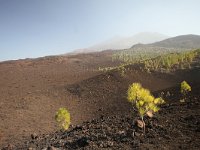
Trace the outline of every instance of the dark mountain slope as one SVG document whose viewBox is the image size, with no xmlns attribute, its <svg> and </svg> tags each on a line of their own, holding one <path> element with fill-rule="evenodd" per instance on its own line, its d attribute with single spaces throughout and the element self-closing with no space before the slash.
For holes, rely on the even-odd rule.
<svg viewBox="0 0 200 150">
<path fill-rule="evenodd" d="M 158 42 L 151 44 L 148 45 L 161 47 L 174 48 L 180 48 L 193 49 L 200 48 L 200 36 L 198 35 L 181 35 L 183 36 L 179 36 L 171 38 Z"/>
<path fill-rule="evenodd" d="M 145 47 L 155 47 L 172 48 L 189 49 L 193 49 L 200 48 L 200 36 L 198 35 L 194 35 L 190 34 L 188 35 L 183 35 L 170 38 L 166 39 L 162 41 L 157 42 L 150 44 L 140 44 L 132 46 L 132 48 Z"/>
<path fill-rule="evenodd" d="M 65 88 L 74 94 L 79 96 L 80 100 L 83 101 L 83 105 L 81 109 L 87 107 L 90 113 L 94 114 L 94 118 L 98 118 L 90 121 L 86 121 L 82 124 L 71 127 L 68 132 L 58 132 L 47 135 L 40 136 L 38 135 L 33 137 L 24 144 L 13 148 L 19 149 L 26 149 L 30 148 L 43 149 L 43 148 L 50 149 L 54 148 L 65 149 L 144 149 L 198 149 L 200 141 L 200 128 L 199 124 L 200 112 L 200 99 L 199 86 L 200 80 L 197 75 L 200 75 L 200 70 L 198 69 L 185 70 L 176 72 L 172 75 L 154 73 L 149 75 L 137 70 L 137 66 L 133 66 L 133 67 L 126 77 L 122 77 L 116 72 L 112 72 L 107 74 L 103 74 L 83 81 Z M 138 82 L 142 82 L 146 88 L 147 87 L 154 91 L 154 95 L 159 95 L 162 90 L 165 93 L 170 92 L 169 96 L 165 95 L 166 104 L 162 105 L 162 110 L 152 119 L 145 118 L 146 126 L 146 134 L 143 134 L 142 130 L 137 127 L 133 122 L 137 118 L 137 114 L 132 114 L 130 104 L 127 103 L 126 98 L 126 93 L 127 85 L 133 81 Z M 187 94 L 186 102 L 180 103 L 181 96 L 179 93 L 179 82 L 184 79 L 189 81 L 192 86 L 192 91 L 188 96 Z M 169 88 L 164 88 L 167 81 Z M 158 91 L 157 90 L 163 88 L 164 89 Z M 82 114 L 86 115 L 84 111 Z"/>
</svg>

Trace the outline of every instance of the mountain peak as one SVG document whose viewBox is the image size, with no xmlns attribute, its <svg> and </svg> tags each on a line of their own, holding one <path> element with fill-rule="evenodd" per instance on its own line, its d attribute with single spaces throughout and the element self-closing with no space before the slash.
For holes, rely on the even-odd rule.
<svg viewBox="0 0 200 150">
<path fill-rule="evenodd" d="M 129 37 L 115 36 L 112 38 L 108 40 L 98 44 L 92 46 L 84 49 L 78 50 L 73 51 L 76 53 L 83 53 L 99 51 L 108 50 L 128 49 L 129 48 L 133 45 L 138 44 L 147 44 L 152 43 L 163 40 L 168 38 L 170 37 L 159 33 L 153 32 L 141 32 Z"/>
</svg>

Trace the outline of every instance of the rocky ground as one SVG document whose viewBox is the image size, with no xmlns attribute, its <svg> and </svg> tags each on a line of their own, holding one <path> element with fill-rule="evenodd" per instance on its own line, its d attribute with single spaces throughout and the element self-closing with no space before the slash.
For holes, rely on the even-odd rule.
<svg viewBox="0 0 200 150">
<path fill-rule="evenodd" d="M 139 128 L 135 122 L 138 117 L 137 115 L 130 112 L 130 115 L 105 116 L 101 116 L 100 118 L 85 122 L 81 125 L 71 126 L 69 130 L 64 132 L 60 131 L 51 134 L 41 135 L 33 134 L 28 141 L 21 145 L 13 146 L 15 145 L 9 145 L 6 149 L 12 148 L 15 149 L 199 149 L 200 143 L 200 96 L 198 96 L 199 92 L 195 89 L 193 93 L 187 97 L 186 102 L 182 103 L 177 99 L 177 101 L 171 102 L 162 106 L 162 110 L 152 118 L 145 118 L 146 128 L 145 133 Z"/>
<path fill-rule="evenodd" d="M 123 77 L 119 71 L 102 72 L 98 71 L 98 67 L 115 65 L 119 62 L 112 62 L 110 58 L 110 52 L 73 56 L 51 57 L 34 60 L 21 60 L 19 61 L 0 63 L 1 82 L 0 87 L 1 96 L 0 107 L 0 140 L 0 148 L 5 149 L 105 149 L 198 149 L 200 145 L 200 85 L 200 69 L 195 67 L 185 70 L 177 70 L 171 73 L 147 72 L 137 65 L 128 66 Z M 134 122 L 139 118 L 137 114 L 132 112 L 131 106 L 126 100 L 128 86 L 134 82 L 139 82 L 146 88 L 150 89 L 155 96 L 160 96 L 163 91 L 166 102 L 161 108 L 161 111 L 152 118 L 145 118 L 146 128 L 145 134 Z M 55 113 L 59 107 L 66 107 L 71 114 L 72 122 L 70 129 L 64 132 L 58 130 L 54 119 Z M 192 88 L 192 92 L 188 94 L 185 102 L 179 102 L 182 97 L 180 94 L 180 83 L 184 80 L 188 81 Z"/>
</svg>

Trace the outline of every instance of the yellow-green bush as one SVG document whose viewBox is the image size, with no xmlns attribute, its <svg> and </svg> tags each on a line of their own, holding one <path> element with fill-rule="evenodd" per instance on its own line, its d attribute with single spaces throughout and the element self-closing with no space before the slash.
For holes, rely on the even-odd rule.
<svg viewBox="0 0 200 150">
<path fill-rule="evenodd" d="M 158 105 L 164 103 L 164 100 L 161 98 L 156 98 L 152 95 L 151 94 L 149 90 L 142 87 L 140 83 L 134 83 L 129 87 L 128 92 L 128 98 L 127 96 L 128 101 L 132 103 L 133 107 L 136 107 L 138 111 L 140 116 L 142 119 L 142 121 L 144 116 L 147 112 L 151 111 L 154 112 L 154 113 L 158 111 L 159 109 Z"/>
<path fill-rule="evenodd" d="M 191 91 L 191 87 L 186 81 L 182 81 L 184 82 L 181 82 L 181 93 L 184 95 Z"/>
<path fill-rule="evenodd" d="M 67 109 L 63 108 L 61 108 L 56 112 L 55 119 L 58 123 L 61 129 L 67 130 L 69 128 L 70 122 L 70 114 Z"/>
</svg>

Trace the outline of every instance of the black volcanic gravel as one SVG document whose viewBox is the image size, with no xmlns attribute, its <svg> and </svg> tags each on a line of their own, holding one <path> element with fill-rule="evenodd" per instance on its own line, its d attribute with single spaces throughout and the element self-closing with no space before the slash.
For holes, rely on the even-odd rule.
<svg viewBox="0 0 200 150">
<path fill-rule="evenodd" d="M 143 131 L 133 122 L 138 118 L 136 115 L 128 116 L 101 116 L 100 118 L 91 120 L 90 122 L 85 122 L 81 125 L 71 126 L 68 131 L 64 132 L 60 131 L 47 135 L 32 135 L 30 140 L 25 143 L 21 145 L 14 146 L 10 145 L 3 150 L 10 149 L 27 149 L 31 150 L 38 149 L 36 150 L 44 149 L 42 150 L 77 149 L 84 149 L 88 150 L 93 149 L 199 149 L 200 145 L 200 104 L 199 106 L 200 97 L 196 96 L 188 96 L 188 100 L 184 103 L 180 103 L 179 101 L 174 102 L 170 102 L 170 104 L 166 104 L 163 106 L 161 111 L 152 118 L 145 118 L 146 128 L 146 132 L 144 135 Z"/>
</svg>

